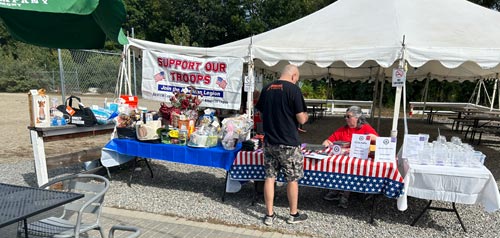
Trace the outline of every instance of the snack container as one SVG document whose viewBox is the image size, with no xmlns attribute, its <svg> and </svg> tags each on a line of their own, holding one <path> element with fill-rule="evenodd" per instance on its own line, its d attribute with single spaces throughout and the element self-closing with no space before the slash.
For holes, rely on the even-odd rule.
<svg viewBox="0 0 500 238">
<path fill-rule="evenodd" d="M 30 90 L 28 94 L 29 106 L 30 122 L 30 126 L 35 127 L 51 127 L 50 108 L 49 96 L 45 94 L 44 88 L 39 90 Z"/>
</svg>

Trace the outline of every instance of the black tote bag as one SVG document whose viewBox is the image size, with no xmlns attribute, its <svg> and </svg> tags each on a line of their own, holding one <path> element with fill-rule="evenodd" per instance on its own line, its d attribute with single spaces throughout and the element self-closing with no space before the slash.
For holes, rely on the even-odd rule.
<svg viewBox="0 0 500 238">
<path fill-rule="evenodd" d="M 92 126 L 97 124 L 97 120 L 94 114 L 90 108 L 85 106 L 81 103 L 81 99 L 77 96 L 71 95 L 66 100 L 65 105 L 60 105 L 56 108 L 64 114 L 65 118 L 69 118 L 69 123 L 74 124 L 78 126 Z M 73 99 L 78 100 L 78 107 L 73 107 Z"/>
</svg>

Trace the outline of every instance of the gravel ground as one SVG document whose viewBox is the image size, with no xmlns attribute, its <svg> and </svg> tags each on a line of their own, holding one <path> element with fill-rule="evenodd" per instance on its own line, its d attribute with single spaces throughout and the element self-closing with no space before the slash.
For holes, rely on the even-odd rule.
<svg viewBox="0 0 500 238">
<path fill-rule="evenodd" d="M 349 209 L 338 208 L 335 202 L 324 201 L 321 197 L 325 192 L 319 188 L 300 187 L 300 209 L 311 217 L 306 223 L 290 225 L 285 222 L 288 209 L 285 186 L 278 186 L 276 193 L 276 211 L 280 219 L 270 228 L 262 224 L 261 219 L 265 209 L 261 198 L 256 205 L 251 206 L 253 183 L 245 184 L 240 192 L 226 195 L 225 202 L 220 201 L 224 187 L 224 170 L 157 161 L 152 161 L 154 179 L 150 178 L 147 168 L 134 172 L 131 187 L 126 186 L 130 173 L 128 169 L 112 171 L 111 189 L 106 196 L 106 206 L 170 215 L 195 220 L 249 227 L 264 230 L 276 230 L 283 233 L 308 235 L 318 237 L 420 237 L 424 236 L 435 237 L 500 237 L 500 213 L 496 212 L 491 214 L 484 212 L 481 206 L 457 204 L 457 208 L 469 233 L 463 232 L 454 213 L 434 211 L 427 212 L 415 227 L 409 226 L 411 222 L 426 205 L 427 201 L 412 198 L 408 198 L 409 209 L 403 213 L 396 208 L 396 200 L 378 196 L 374 224 L 369 223 L 372 200 L 366 200 L 362 194 L 356 194 L 351 196 Z M 2 182 L 35 186 L 34 173 L 30 160 L 17 163 L 0 164 L 0 172 L 3 178 Z M 51 170 L 50 177 L 78 171 L 77 167 L 56 170 Z M 437 202 L 433 205 L 449 207 L 451 205 Z"/>
<path fill-rule="evenodd" d="M 240 192 L 226 195 L 225 203 L 221 201 L 225 179 L 225 170 L 152 160 L 151 164 L 154 172 L 154 178 L 150 178 L 148 169 L 143 164 L 141 170 L 133 172 L 132 187 L 126 185 L 131 173 L 127 167 L 112 169 L 111 190 L 106 195 L 106 206 L 170 215 L 195 220 L 249 227 L 257 229 L 279 231 L 283 233 L 309 235 L 315 237 L 440 237 L 500 237 L 500 212 L 486 213 L 481 206 L 457 204 L 457 208 L 468 231 L 464 233 L 454 213 L 435 211 L 426 212 L 415 227 L 409 226 L 411 222 L 426 205 L 428 201 L 408 197 L 408 210 L 403 212 L 397 210 L 395 199 L 378 196 L 376 202 L 375 223 L 369 224 L 372 200 L 366 200 L 362 194 L 352 194 L 348 209 L 337 208 L 336 203 L 322 200 L 325 190 L 300 186 L 299 209 L 311 216 L 308 221 L 300 224 L 288 225 L 285 221 L 288 210 L 285 186 L 278 186 L 276 190 L 276 211 L 280 219 L 270 228 L 261 223 L 265 208 L 261 197 L 253 207 L 252 203 L 253 183 L 246 183 Z M 36 186 L 32 159 L 22 159 L 0 163 L 0 182 L 24 185 Z M 305 127 L 308 132 L 302 136 L 303 141 L 311 143 L 320 143 L 335 128 L 341 125 L 342 120 L 327 118 Z M 486 164 L 498 181 L 500 177 L 499 164 L 495 157 L 498 156 L 498 138 L 485 137 L 482 145 L 476 147 L 488 156 Z M 409 127 L 418 128 L 418 132 L 427 132 L 434 138 L 437 131 L 436 126 L 442 127 L 441 134 L 446 133 L 452 134 L 445 126 L 437 125 L 429 126 L 416 119 Z M 49 177 L 53 177 L 80 171 L 80 166 L 50 170 Z M 390 119 L 381 121 L 382 126 L 390 127 Z M 434 205 L 450 207 L 448 203 L 435 202 Z M 378 131 L 390 131 L 385 128 Z"/>
</svg>

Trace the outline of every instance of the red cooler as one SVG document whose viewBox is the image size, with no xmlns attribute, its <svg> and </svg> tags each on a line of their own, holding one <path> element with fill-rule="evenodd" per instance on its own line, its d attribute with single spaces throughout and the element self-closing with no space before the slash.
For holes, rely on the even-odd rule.
<svg viewBox="0 0 500 238">
<path fill-rule="evenodd" d="M 128 106 L 132 109 L 136 109 L 138 105 L 138 97 L 136 96 L 124 95 L 120 95 L 120 98 L 123 99 L 125 104 L 130 105 Z"/>
</svg>

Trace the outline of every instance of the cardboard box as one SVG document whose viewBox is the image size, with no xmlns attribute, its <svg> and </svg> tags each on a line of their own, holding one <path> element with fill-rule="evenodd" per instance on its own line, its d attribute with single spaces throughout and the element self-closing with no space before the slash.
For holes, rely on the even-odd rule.
<svg viewBox="0 0 500 238">
<path fill-rule="evenodd" d="M 50 127 L 50 105 L 49 96 L 45 94 L 45 89 L 40 89 L 38 90 L 30 90 L 28 94 L 29 106 L 30 122 L 30 126 L 37 127 Z"/>
</svg>

